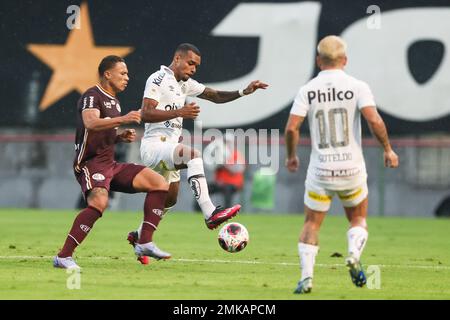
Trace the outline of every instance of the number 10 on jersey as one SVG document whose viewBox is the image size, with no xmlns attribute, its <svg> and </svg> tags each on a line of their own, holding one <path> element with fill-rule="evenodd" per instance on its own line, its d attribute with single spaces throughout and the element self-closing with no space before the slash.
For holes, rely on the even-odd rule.
<svg viewBox="0 0 450 320">
<path fill-rule="evenodd" d="M 319 137 L 320 141 L 318 145 L 318 149 L 325 149 L 330 147 L 330 145 L 334 148 L 347 146 L 349 144 L 348 115 L 346 108 L 333 108 L 328 111 L 327 116 L 324 110 L 320 110 L 316 112 L 315 117 L 318 122 Z M 329 128 L 326 131 L 326 115 L 328 118 L 328 124 Z M 338 128 L 340 132 L 339 138 L 340 140 L 338 142 Z M 329 137 L 327 137 L 327 131 L 329 132 Z"/>
</svg>

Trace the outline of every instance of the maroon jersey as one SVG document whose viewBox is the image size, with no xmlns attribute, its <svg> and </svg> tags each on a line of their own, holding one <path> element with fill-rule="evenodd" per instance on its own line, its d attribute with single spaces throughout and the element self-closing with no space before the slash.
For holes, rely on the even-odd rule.
<svg viewBox="0 0 450 320">
<path fill-rule="evenodd" d="M 96 85 L 85 92 L 79 100 L 77 106 L 78 112 L 75 145 L 76 154 L 74 162 L 74 168 L 78 173 L 83 163 L 87 161 L 95 158 L 96 162 L 100 162 L 106 164 L 112 164 L 114 161 L 114 151 L 117 133 L 117 128 L 99 131 L 88 131 L 85 127 L 82 118 L 82 112 L 87 109 L 96 109 L 100 111 L 100 118 L 113 118 L 121 115 L 121 110 L 119 100 L 104 90 L 100 85 Z"/>
</svg>

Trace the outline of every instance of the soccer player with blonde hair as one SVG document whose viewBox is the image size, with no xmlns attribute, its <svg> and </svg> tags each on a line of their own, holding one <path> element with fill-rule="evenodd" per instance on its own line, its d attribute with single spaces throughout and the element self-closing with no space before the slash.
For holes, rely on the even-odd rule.
<svg viewBox="0 0 450 320">
<path fill-rule="evenodd" d="M 321 71 L 317 76 L 300 88 L 293 104 L 285 130 L 285 135 L 287 154 L 286 165 L 289 171 L 294 172 L 298 170 L 299 164 L 296 147 L 299 141 L 299 129 L 306 116 L 308 116 L 312 150 L 305 185 L 304 201 L 305 205 L 305 222 L 299 238 L 298 249 L 301 265 L 301 278 L 294 292 L 298 294 L 310 293 L 313 283 L 313 272 L 316 256 L 319 250 L 319 230 L 332 201 L 333 196 L 337 195 L 343 204 L 346 216 L 350 224 L 347 234 L 348 242 L 348 255 L 345 261 L 350 273 L 352 281 L 357 287 L 365 286 L 366 279 L 360 258 L 368 238 L 368 230 L 366 221 L 368 202 L 367 174 L 361 144 L 361 114 L 367 122 L 373 134 L 384 149 L 384 165 L 393 168 L 398 166 L 398 157 L 391 147 L 385 125 L 377 110 L 373 95 L 367 84 L 346 74 L 343 70 L 347 63 L 346 44 L 340 37 L 331 35 L 324 38 L 318 44 L 316 62 Z"/>
</svg>

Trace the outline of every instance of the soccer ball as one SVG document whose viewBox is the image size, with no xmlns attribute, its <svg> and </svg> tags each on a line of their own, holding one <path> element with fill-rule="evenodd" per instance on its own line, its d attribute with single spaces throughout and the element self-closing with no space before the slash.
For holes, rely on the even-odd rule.
<svg viewBox="0 0 450 320">
<path fill-rule="evenodd" d="M 228 252 L 233 253 L 241 251 L 246 247 L 249 241 L 249 235 L 246 227 L 239 223 L 233 222 L 235 223 L 229 223 L 223 226 L 219 232 L 218 237 L 218 241 L 221 248 Z"/>
</svg>

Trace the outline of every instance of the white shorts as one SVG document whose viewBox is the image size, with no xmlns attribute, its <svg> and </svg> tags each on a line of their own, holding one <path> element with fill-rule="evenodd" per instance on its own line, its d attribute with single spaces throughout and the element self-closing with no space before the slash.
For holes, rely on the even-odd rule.
<svg viewBox="0 0 450 320">
<path fill-rule="evenodd" d="M 317 211 L 325 212 L 329 210 L 333 196 L 337 194 L 342 203 L 344 207 L 354 207 L 360 204 L 368 195 L 368 191 L 367 182 L 364 182 L 360 185 L 352 189 L 346 190 L 331 190 L 323 187 L 316 183 L 306 180 L 305 184 L 305 188 L 304 201 L 305 205 L 311 209 Z"/>
<path fill-rule="evenodd" d="M 174 163 L 174 152 L 179 143 L 165 140 L 160 137 L 153 138 L 142 139 L 140 148 L 141 158 L 144 165 L 152 169 L 163 176 L 168 183 L 176 182 L 180 181 L 180 171 L 176 169 Z"/>
</svg>

